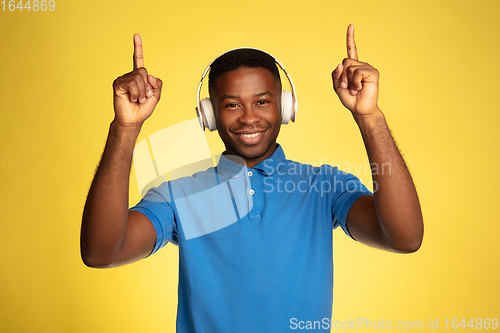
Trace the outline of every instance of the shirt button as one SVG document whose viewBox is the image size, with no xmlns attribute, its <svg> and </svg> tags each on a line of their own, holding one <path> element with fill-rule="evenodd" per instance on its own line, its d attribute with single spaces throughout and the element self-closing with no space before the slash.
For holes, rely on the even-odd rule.
<svg viewBox="0 0 500 333">
<path fill-rule="evenodd" d="M 255 193 L 254 190 L 250 189 L 252 190 L 249 190 L 249 194 L 252 195 Z"/>
<path fill-rule="evenodd" d="M 252 176 L 253 175 L 252 171 L 248 171 L 248 176 Z"/>
</svg>

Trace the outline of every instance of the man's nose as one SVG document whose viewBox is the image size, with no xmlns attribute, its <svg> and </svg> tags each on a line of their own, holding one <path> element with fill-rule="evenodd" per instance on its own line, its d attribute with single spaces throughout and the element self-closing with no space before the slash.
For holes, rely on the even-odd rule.
<svg viewBox="0 0 500 333">
<path fill-rule="evenodd" d="M 247 125 L 252 125 L 260 121 L 260 117 L 256 111 L 254 109 L 252 105 L 245 105 L 242 110 L 242 113 L 239 119 L 240 122 Z"/>
</svg>

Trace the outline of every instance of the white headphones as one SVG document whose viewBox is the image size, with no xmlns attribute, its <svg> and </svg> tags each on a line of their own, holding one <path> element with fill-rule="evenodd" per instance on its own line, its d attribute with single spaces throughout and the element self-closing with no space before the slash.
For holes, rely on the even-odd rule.
<svg viewBox="0 0 500 333">
<path fill-rule="evenodd" d="M 196 111 L 199 122 L 202 129 L 208 128 L 211 131 L 216 130 L 216 123 L 213 105 L 210 98 L 205 98 L 200 101 L 200 93 L 203 80 L 214 62 L 223 55 L 229 52 L 240 49 L 251 49 L 260 51 L 272 57 L 285 74 L 289 81 L 292 89 L 292 91 L 283 90 L 281 96 L 281 110 L 282 124 L 288 124 L 290 120 L 295 122 L 298 104 L 294 85 L 292 80 L 282 64 L 274 57 L 266 52 L 255 48 L 245 47 L 237 48 L 224 52 L 213 60 L 208 66 L 203 73 L 197 90 L 197 104 Z"/>
</svg>

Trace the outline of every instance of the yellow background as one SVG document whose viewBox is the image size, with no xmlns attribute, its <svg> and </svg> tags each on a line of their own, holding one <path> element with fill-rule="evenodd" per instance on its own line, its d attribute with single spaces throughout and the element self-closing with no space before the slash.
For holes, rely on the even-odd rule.
<svg viewBox="0 0 500 333">
<path fill-rule="evenodd" d="M 345 33 L 348 23 L 354 23 L 360 60 L 369 62 L 381 72 L 380 105 L 412 172 L 421 200 L 425 223 L 425 235 L 422 247 L 416 254 L 399 255 L 371 249 L 348 239 L 339 229 L 335 231 L 334 321 L 364 318 L 373 321 L 422 321 L 427 329 L 429 320 L 440 319 L 439 330 L 445 330 L 444 318 L 500 318 L 498 194 L 498 124 L 500 120 L 498 103 L 500 6 L 497 0 L 453 1 L 420 0 L 298 1 L 94 1 L 56 1 L 55 12 L 0 11 L 1 50 L 0 55 L 1 139 L 2 145 L 0 207 L 0 331 L 5 332 L 174 332 L 177 297 L 177 248 L 171 244 L 149 259 L 117 269 L 99 270 L 84 267 L 79 254 L 79 228 L 84 201 L 113 116 L 111 81 L 132 69 L 132 33 L 139 32 L 143 37 L 146 69 L 164 80 L 163 96 L 153 116 L 145 124 L 139 140 L 166 127 L 194 117 L 196 87 L 203 70 L 215 56 L 233 47 L 254 46 L 270 52 L 284 64 L 296 84 L 299 100 L 297 123 L 283 127 L 279 139 L 289 158 L 308 163 L 329 163 L 348 167 L 365 182 L 371 181 L 366 169 L 354 171 L 367 163 L 360 134 L 348 110 L 343 108 L 332 90 L 330 73 L 345 56 Z M 206 133 L 213 155 L 224 149 L 216 133 Z M 131 205 L 141 199 L 133 175 L 131 179 Z"/>
</svg>

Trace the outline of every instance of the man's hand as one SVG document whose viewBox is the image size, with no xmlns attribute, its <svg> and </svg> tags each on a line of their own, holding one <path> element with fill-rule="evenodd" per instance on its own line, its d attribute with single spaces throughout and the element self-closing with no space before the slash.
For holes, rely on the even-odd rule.
<svg viewBox="0 0 500 333">
<path fill-rule="evenodd" d="M 115 119 L 111 124 L 106 145 L 87 198 L 82 218 L 81 237 L 81 255 L 85 264 L 90 267 L 112 267 L 126 264 L 146 257 L 153 250 L 156 240 L 156 232 L 152 224 L 146 216 L 138 212 L 128 211 L 129 197 L 129 182 L 134 146 L 142 124 L 152 113 L 160 98 L 162 81 L 148 74 L 144 66 L 141 36 L 134 34 L 134 70 L 116 79 L 113 84 Z"/>
<path fill-rule="evenodd" d="M 354 25 L 348 25 L 347 36 L 347 51 L 348 57 L 343 60 L 332 73 L 333 85 L 335 91 L 339 97 L 343 105 L 351 111 L 355 115 L 370 115 L 379 111 L 377 103 L 378 97 L 379 71 L 367 63 L 358 61 L 357 49 L 354 38 Z"/>
<path fill-rule="evenodd" d="M 141 38 L 139 34 L 134 34 L 134 40 L 133 71 L 118 78 L 113 82 L 114 98 L 115 122 L 119 125 L 129 127 L 141 126 L 142 124 L 152 113 L 161 96 L 162 81 L 149 74 L 144 67 L 143 51 Z"/>
<path fill-rule="evenodd" d="M 346 220 L 346 226 L 353 238 L 365 244 L 394 252 L 408 253 L 416 251 L 421 245 L 423 234 L 423 220 L 417 193 L 410 174 L 396 144 L 393 139 L 382 112 L 377 105 L 378 95 L 379 71 L 367 63 L 359 62 L 354 37 L 354 26 L 350 24 L 347 31 L 347 51 L 348 57 L 343 60 L 332 73 L 334 89 L 338 95 L 343 105 L 351 111 L 362 135 L 371 166 L 379 166 L 371 170 L 374 186 L 374 195 L 362 196 L 353 203 L 348 212 Z M 383 167 L 388 166 L 388 170 Z"/>
</svg>

